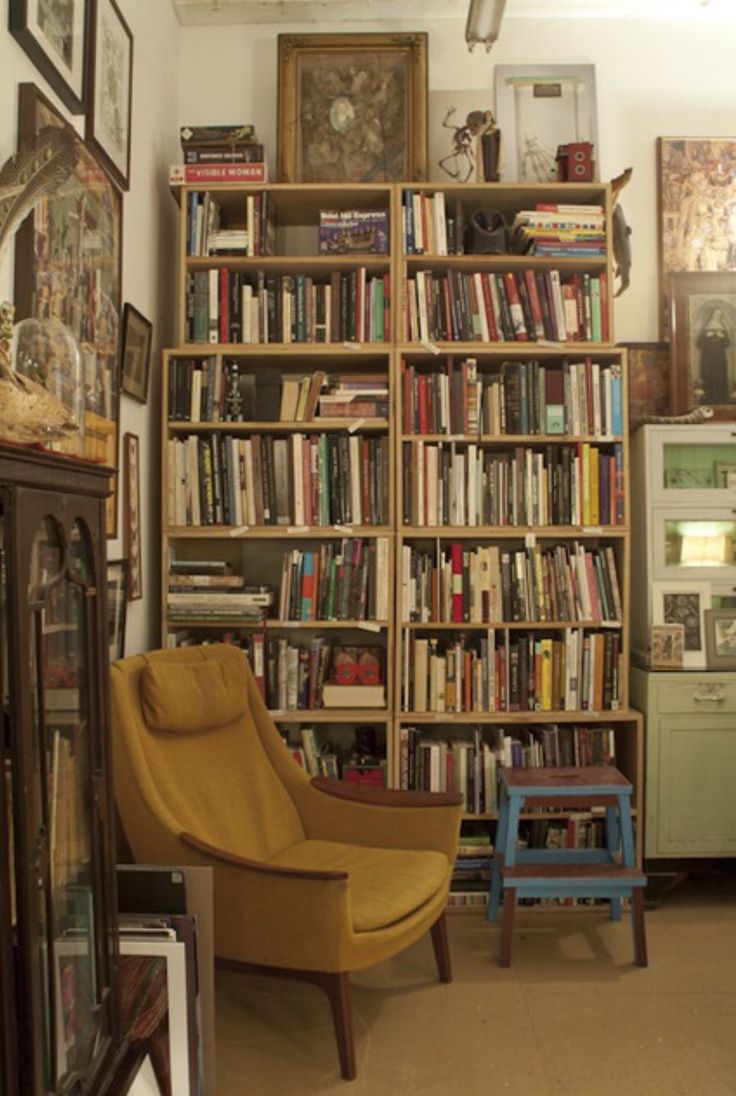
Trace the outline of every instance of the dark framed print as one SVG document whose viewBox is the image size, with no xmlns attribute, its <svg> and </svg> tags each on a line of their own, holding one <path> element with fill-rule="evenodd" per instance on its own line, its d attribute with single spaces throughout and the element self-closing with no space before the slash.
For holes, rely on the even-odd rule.
<svg viewBox="0 0 736 1096">
<path fill-rule="evenodd" d="M 126 585 L 127 563 L 126 559 L 108 560 L 107 567 L 107 601 L 108 623 L 109 658 L 110 663 L 124 657 L 126 610 Z"/>
<path fill-rule="evenodd" d="M 703 669 L 706 664 L 705 631 L 705 613 L 711 606 L 711 587 L 709 583 L 695 582 L 684 580 L 669 582 L 654 580 L 651 585 L 652 602 L 652 625 L 682 625 L 684 630 L 683 643 L 682 666 L 687 669 Z"/>
<path fill-rule="evenodd" d="M 151 349 L 153 326 L 134 306 L 126 301 L 123 311 L 121 339 L 121 386 L 124 393 L 143 403 L 147 401 Z"/>
<path fill-rule="evenodd" d="M 669 414 L 670 392 L 670 348 L 667 342 L 625 342 L 620 345 L 627 350 L 629 406 L 629 425 L 632 430 L 646 420 L 648 416 Z"/>
<path fill-rule="evenodd" d="M 86 108 L 87 76 L 86 51 L 90 0 L 9 0 L 9 30 L 68 109 L 74 114 L 83 114 Z"/>
<path fill-rule="evenodd" d="M 706 661 L 708 670 L 727 670 L 731 671 L 736 669 L 736 609 L 706 609 L 705 616 Z"/>
<path fill-rule="evenodd" d="M 127 600 L 136 600 L 142 597 L 141 519 L 140 502 L 140 470 L 139 439 L 136 434 L 126 433 L 123 440 L 124 458 L 124 548 L 128 567 Z"/>
<path fill-rule="evenodd" d="M 670 330 L 669 305 L 669 276 L 676 272 L 714 272 L 736 270 L 736 138 L 676 137 L 659 137 L 657 143 L 658 220 L 660 285 L 660 338 L 668 339 Z"/>
<path fill-rule="evenodd" d="M 415 181 L 427 178 L 427 33 L 403 34 L 368 33 L 283 35 L 278 36 L 278 179 L 283 182 L 329 183 Z"/>
<path fill-rule="evenodd" d="M 671 401 L 673 414 L 685 413 L 701 406 L 712 408 L 715 419 L 736 420 L 736 272 L 726 273 L 677 273 L 670 275 L 669 283 L 671 331 Z"/>
<path fill-rule="evenodd" d="M 129 188 L 131 135 L 133 44 L 133 37 L 115 0 L 94 0 L 90 39 L 89 107 L 87 116 L 86 137 L 94 146 L 114 179 L 125 190 Z"/>
<path fill-rule="evenodd" d="M 66 127 L 73 136 L 76 158 L 76 168 L 56 192 L 40 200 L 16 234 L 15 263 L 15 299 L 17 318 L 59 319 L 75 335 L 82 357 L 85 395 L 84 456 L 118 470 L 119 369 L 119 323 L 121 299 L 122 197 L 98 159 L 34 84 L 20 84 L 19 141 L 33 136 L 44 126 Z M 116 536 L 117 523 L 116 479 L 107 509 L 107 536 Z"/>
</svg>

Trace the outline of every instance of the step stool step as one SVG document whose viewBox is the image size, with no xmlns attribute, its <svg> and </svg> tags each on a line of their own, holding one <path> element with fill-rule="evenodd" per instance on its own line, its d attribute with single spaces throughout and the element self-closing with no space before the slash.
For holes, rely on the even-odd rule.
<svg viewBox="0 0 736 1096">
<path fill-rule="evenodd" d="M 637 870 L 618 864 L 558 864 L 545 865 L 541 864 L 528 864 L 501 868 L 501 874 L 505 885 L 513 887 L 514 881 L 551 880 L 568 880 L 582 883 L 586 881 L 597 884 L 608 881 L 614 884 L 641 887 L 646 886 L 646 876 Z"/>
</svg>

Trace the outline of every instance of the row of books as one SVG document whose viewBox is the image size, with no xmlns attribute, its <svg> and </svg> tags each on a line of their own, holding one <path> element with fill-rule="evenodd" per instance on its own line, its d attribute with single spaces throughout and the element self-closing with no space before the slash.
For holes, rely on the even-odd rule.
<svg viewBox="0 0 736 1096">
<path fill-rule="evenodd" d="M 618 709 L 622 690 L 622 646 L 620 634 L 613 631 L 599 632 L 570 628 L 560 637 L 541 636 L 535 633 L 489 628 L 485 636 L 460 636 L 453 638 L 422 637 L 412 633 L 405 638 L 403 656 L 402 710 L 416 712 L 597 711 Z"/>
<path fill-rule="evenodd" d="M 431 623 L 438 622 L 471 623 L 576 621 L 617 622 L 622 621 L 622 606 L 615 556 L 612 545 L 588 548 L 578 542 L 559 544 L 544 548 L 537 545 L 505 550 L 497 545 L 471 546 L 457 542 L 427 550 L 406 543 L 402 547 L 402 617 L 404 621 Z"/>
<path fill-rule="evenodd" d="M 402 233 L 403 249 L 406 254 L 451 255 L 464 253 L 464 233 L 466 221 L 465 203 L 458 199 L 450 199 L 450 211 L 443 190 L 429 195 L 422 191 L 414 191 L 407 188 L 402 193 Z"/>
<path fill-rule="evenodd" d="M 167 441 L 168 481 L 167 513 L 170 525 L 202 525 L 318 527 L 341 525 L 383 526 L 389 524 L 389 445 L 387 437 L 370 437 L 358 434 L 314 435 L 293 434 L 287 438 L 267 434 L 242 437 L 213 433 L 171 438 Z"/>
<path fill-rule="evenodd" d="M 81 757 L 85 744 L 82 738 L 84 725 L 77 721 L 46 729 L 52 746 L 48 758 L 47 786 L 50 807 L 49 860 L 52 892 L 56 892 L 68 884 L 76 882 L 89 868 L 91 853 L 88 830 L 82 817 L 83 803 L 80 781 Z M 61 915 L 63 904 L 58 904 L 57 910 Z"/>
<path fill-rule="evenodd" d="M 467 737 L 444 737 L 434 729 L 403 725 L 399 728 L 399 781 L 402 788 L 426 791 L 457 791 L 463 795 L 466 813 L 484 814 L 497 810 L 499 769 L 503 767 L 512 768 L 577 766 L 616 764 L 615 729 L 611 726 L 591 726 L 572 724 L 553 724 L 527 728 L 505 728 L 501 726 L 474 729 Z"/>
<path fill-rule="evenodd" d="M 249 193 L 239 198 L 240 208 L 239 212 L 233 208 L 232 199 L 227 204 L 227 227 L 223 223 L 222 203 L 215 194 L 209 191 L 190 191 L 187 196 L 186 219 L 187 256 L 194 257 L 215 255 L 248 256 L 272 256 L 276 251 L 275 219 L 272 202 L 267 191 Z"/>
<path fill-rule="evenodd" d="M 549 363 L 537 361 L 508 361 L 479 370 L 477 359 L 469 358 L 456 362 L 451 355 L 440 368 L 419 367 L 402 360 L 402 432 L 422 434 L 585 434 L 600 437 L 622 436 L 624 417 L 621 366 L 617 363 L 600 363 L 589 358 Z"/>
<path fill-rule="evenodd" d="M 605 214 L 602 206 L 596 205 L 574 209 L 561 207 L 543 209 L 545 203 L 539 203 L 534 210 L 521 210 L 515 216 L 511 227 L 510 248 L 514 253 L 531 254 L 553 257 L 571 257 L 602 258 L 606 253 Z"/>
<path fill-rule="evenodd" d="M 380 646 L 349 647 L 316 635 L 304 647 L 293 643 L 286 637 L 269 637 L 264 631 L 247 636 L 245 646 L 256 683 L 269 709 L 279 711 L 316 710 L 322 708 L 362 707 L 369 708 L 385 708 L 384 662 L 385 652 Z"/>
<path fill-rule="evenodd" d="M 312 550 L 294 549 L 284 552 L 278 613 L 280 620 L 309 621 L 383 621 L 388 619 L 389 576 L 389 543 L 386 537 L 368 538 L 342 538 L 339 543 L 329 542 Z"/>
<path fill-rule="evenodd" d="M 607 274 L 572 273 L 562 274 L 557 269 L 496 272 L 468 272 L 454 269 L 443 272 L 417 271 L 407 279 L 403 323 L 406 338 L 413 342 L 455 341 L 488 343 L 501 341 L 608 342 L 609 336 Z"/>
<path fill-rule="evenodd" d="M 606 448 L 589 443 L 571 445 L 548 445 L 538 451 L 526 446 L 503 452 L 474 443 L 443 442 L 433 443 L 419 441 L 403 442 L 403 523 L 414 526 L 577 526 L 592 527 L 621 525 L 624 521 L 623 472 L 623 449 L 620 442 Z"/>
<path fill-rule="evenodd" d="M 328 281 L 317 281 L 310 275 L 253 273 L 214 267 L 188 273 L 186 279 L 186 341 L 196 343 L 240 343 L 251 344 L 286 343 L 387 342 L 390 336 L 390 279 L 388 273 L 372 275 L 363 267 L 347 271 L 333 271 Z"/>
</svg>

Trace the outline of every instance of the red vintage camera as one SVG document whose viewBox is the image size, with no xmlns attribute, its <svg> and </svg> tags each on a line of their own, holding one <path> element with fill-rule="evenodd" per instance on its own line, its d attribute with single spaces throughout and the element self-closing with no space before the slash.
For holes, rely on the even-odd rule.
<svg viewBox="0 0 736 1096">
<path fill-rule="evenodd" d="M 556 157 L 558 181 L 580 182 L 593 181 L 594 175 L 593 144 L 586 142 L 580 142 L 558 146 Z"/>
</svg>

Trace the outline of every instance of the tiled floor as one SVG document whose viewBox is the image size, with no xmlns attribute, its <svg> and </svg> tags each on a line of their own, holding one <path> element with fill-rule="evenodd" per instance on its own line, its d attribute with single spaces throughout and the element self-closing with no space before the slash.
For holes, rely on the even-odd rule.
<svg viewBox="0 0 736 1096">
<path fill-rule="evenodd" d="M 360 1096 L 638 1096 L 736 1096 L 736 874 L 713 874 L 692 879 L 668 894 L 646 916 L 650 967 L 633 967 L 630 922 L 610 923 L 602 911 L 518 911 L 512 966 L 504 971 L 497 967 L 498 929 L 476 914 L 451 916 L 449 927 L 455 981 L 449 986 L 437 983 L 429 938 L 390 962 L 353 977 L 358 1077 L 352 1084 L 340 1079 L 328 1004 L 321 991 L 308 985 L 233 974 L 217 974 L 217 1096 L 305 1096 L 337 1094 Z"/>
</svg>

